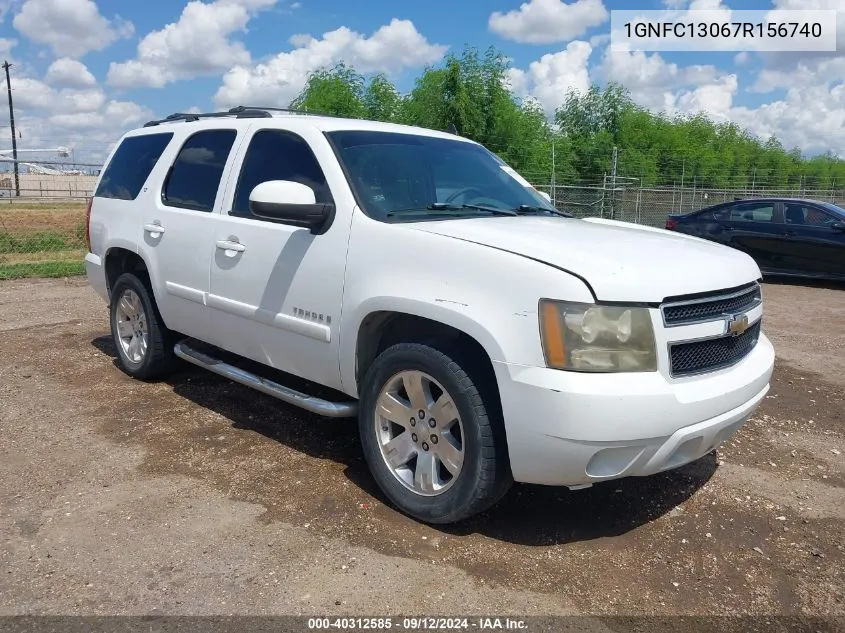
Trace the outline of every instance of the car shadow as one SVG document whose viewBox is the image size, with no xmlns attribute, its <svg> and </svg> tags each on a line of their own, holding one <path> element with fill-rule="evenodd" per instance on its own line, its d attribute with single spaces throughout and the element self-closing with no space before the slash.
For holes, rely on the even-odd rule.
<svg viewBox="0 0 845 633">
<path fill-rule="evenodd" d="M 686 501 L 712 477 L 717 468 L 715 453 L 710 453 L 692 464 L 657 475 L 602 482 L 588 489 L 573 491 L 560 487 L 517 484 L 491 509 L 457 524 L 431 527 L 449 535 L 460 536 L 475 534 L 514 544 L 539 546 L 569 543 L 622 535 L 665 515 Z M 387 506 L 391 506 L 372 478 L 362 454 L 356 421 L 347 419 L 336 420 L 318 416 L 186 363 L 180 363 L 179 369 L 163 382 L 170 385 L 175 393 L 203 408 L 214 412 L 230 420 L 233 428 L 255 432 L 304 454 L 344 465 L 344 476 L 359 489 Z M 92 345 L 111 358 L 117 369 L 116 351 L 110 336 L 93 339 Z M 398 529 L 407 529 L 407 519 L 397 513 Z"/>
</svg>

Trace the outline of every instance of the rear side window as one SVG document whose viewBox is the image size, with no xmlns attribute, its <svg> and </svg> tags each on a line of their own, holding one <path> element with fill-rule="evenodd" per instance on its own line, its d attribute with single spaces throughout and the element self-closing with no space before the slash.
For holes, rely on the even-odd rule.
<svg viewBox="0 0 845 633">
<path fill-rule="evenodd" d="M 173 133 L 156 133 L 124 138 L 104 171 L 99 184 L 95 193 L 95 197 L 129 200 L 135 199 L 141 190 L 149 175 L 173 136 Z"/>
<path fill-rule="evenodd" d="M 767 222 L 772 222 L 774 218 L 774 204 L 770 202 L 764 202 L 762 203 L 746 203 L 734 205 L 731 209 L 729 220 L 734 221 Z"/>
<path fill-rule="evenodd" d="M 281 130 L 262 130 L 255 133 L 250 142 L 245 156 L 230 215 L 245 217 L 253 217 L 249 209 L 249 196 L 253 189 L 261 183 L 272 180 L 283 180 L 294 181 L 311 187 L 315 192 L 316 203 L 332 203 L 332 197 L 323 172 L 315 156 L 307 142 L 296 134 Z"/>
<path fill-rule="evenodd" d="M 193 135 L 184 143 L 171 168 L 165 183 L 162 198 L 165 205 L 207 212 L 212 211 L 225 165 L 237 134 L 236 130 L 206 130 Z"/>
</svg>

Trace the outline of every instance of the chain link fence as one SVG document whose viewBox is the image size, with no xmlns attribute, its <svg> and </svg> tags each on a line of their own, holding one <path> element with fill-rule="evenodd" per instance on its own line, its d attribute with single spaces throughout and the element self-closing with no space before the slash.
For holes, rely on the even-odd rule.
<svg viewBox="0 0 845 633">
<path fill-rule="evenodd" d="M 0 280 L 27 277 L 58 277 L 82 274 L 85 251 L 85 205 L 97 181 L 97 166 L 85 164 L 23 164 L 17 179 L 11 170 L 0 173 Z"/>
</svg>

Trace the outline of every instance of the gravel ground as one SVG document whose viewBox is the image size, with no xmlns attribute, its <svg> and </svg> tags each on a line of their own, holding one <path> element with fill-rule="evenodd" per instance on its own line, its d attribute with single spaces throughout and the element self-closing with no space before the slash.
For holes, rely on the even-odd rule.
<svg viewBox="0 0 845 633">
<path fill-rule="evenodd" d="M 771 392 L 752 420 L 726 446 L 685 468 L 652 477 L 611 482 L 578 491 L 517 485 L 497 508 L 460 526 L 438 529 L 416 523 L 386 506 L 365 469 L 353 423 L 323 420 L 189 366 L 164 383 L 134 382 L 115 368 L 105 305 L 81 279 L 0 282 L 0 535 L 0 614 L 406 614 L 845 615 L 845 286 L 765 284 L 766 329 L 779 354 Z"/>
</svg>

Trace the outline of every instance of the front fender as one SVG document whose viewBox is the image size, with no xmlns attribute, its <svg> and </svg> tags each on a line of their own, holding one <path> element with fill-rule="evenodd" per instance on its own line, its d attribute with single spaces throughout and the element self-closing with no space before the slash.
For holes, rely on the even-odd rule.
<svg viewBox="0 0 845 633">
<path fill-rule="evenodd" d="M 482 245 L 416 230 L 409 226 L 376 222 L 357 214 L 353 225 L 347 261 L 347 271 L 339 338 L 339 361 L 344 392 L 357 398 L 356 355 L 359 329 L 367 315 L 382 311 L 403 313 L 436 321 L 456 329 L 473 338 L 484 348 L 491 360 L 530 366 L 544 366 L 538 318 L 539 300 L 545 297 L 589 302 L 592 298 L 587 286 L 573 275 L 531 259 Z"/>
</svg>

